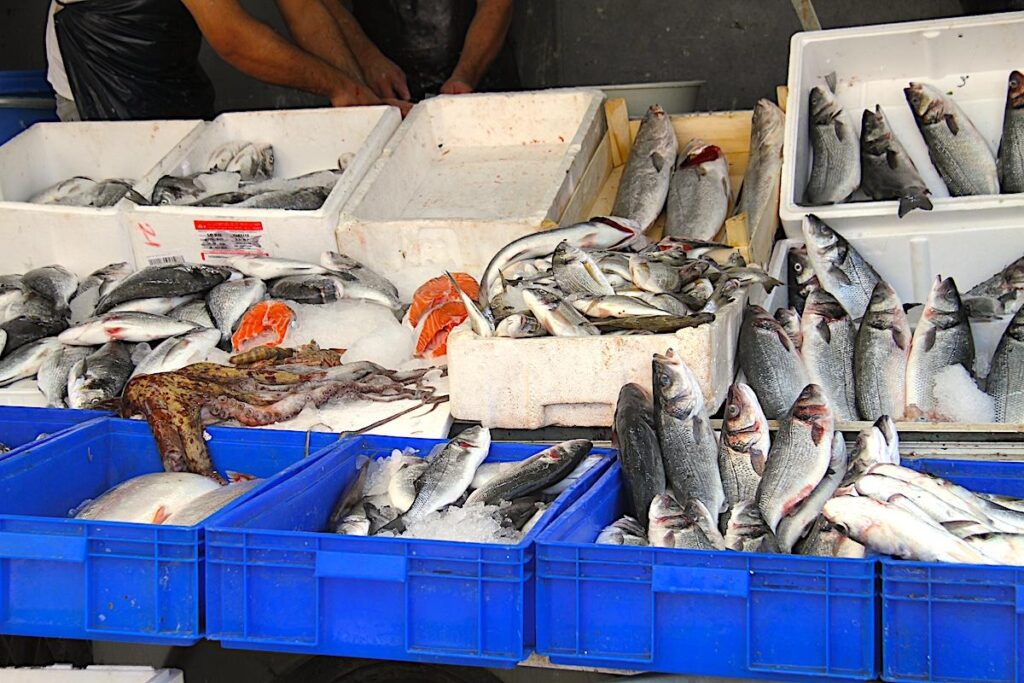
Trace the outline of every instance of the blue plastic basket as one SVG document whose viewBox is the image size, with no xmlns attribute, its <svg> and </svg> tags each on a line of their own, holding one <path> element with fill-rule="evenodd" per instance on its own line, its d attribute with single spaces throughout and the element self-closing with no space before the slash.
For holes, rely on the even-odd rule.
<svg viewBox="0 0 1024 683">
<path fill-rule="evenodd" d="M 0 633 L 180 645 L 193 643 L 201 637 L 203 526 L 181 527 L 105 522 L 86 522 L 68 518 L 69 511 L 128 478 L 163 470 L 156 446 L 146 422 L 104 418 L 65 433 L 27 452 L 0 460 Z M 300 470 L 307 450 L 307 433 L 220 428 L 210 428 L 210 452 L 217 469 L 238 471 L 261 477 L 286 476 Z M 310 453 L 338 444 L 335 434 L 309 434 Z M 228 506 L 225 510 L 271 486 L 273 479 Z"/>
<path fill-rule="evenodd" d="M 914 562 L 886 558 L 882 560 L 882 599 L 883 679 L 889 681 L 1022 681 L 1024 677 L 1024 569 L 1017 567 Z M 924 459 L 904 462 L 906 466 L 932 473 L 976 491 L 1024 497 L 1024 463 L 1007 463 Z"/>
<path fill-rule="evenodd" d="M 54 94 L 48 82 L 44 71 L 0 71 L 0 145 L 33 124 L 42 121 L 57 121 Z"/>
<path fill-rule="evenodd" d="M 537 544 L 537 652 L 560 664 L 698 675 L 783 680 L 870 679 L 876 677 L 876 561 L 715 551 L 711 552 L 594 544 L 600 530 L 625 513 L 627 493 L 618 463 L 603 475 L 598 483 L 541 534 Z"/>
<path fill-rule="evenodd" d="M 60 435 L 66 430 L 92 420 L 100 419 L 110 413 L 98 411 L 28 407 L 0 406 L 0 442 L 11 449 L 0 458 L 10 457 L 41 445 Z"/>
<path fill-rule="evenodd" d="M 362 437 L 318 460 L 302 472 L 221 518 L 207 530 L 207 637 L 229 647 L 359 657 L 509 667 L 528 656 L 534 641 L 534 539 L 547 522 L 543 520 L 518 545 L 504 545 L 373 537 L 351 537 L 322 532 L 338 496 L 356 474 L 355 456 L 381 457 L 408 446 L 425 455 L 439 441 L 388 437 Z M 544 519 L 553 519 L 595 481 L 608 463 L 600 463 L 554 501 Z M 518 461 L 541 450 L 544 446 L 493 443 L 488 461 Z M 594 449 L 596 453 L 612 458 L 612 451 Z"/>
</svg>

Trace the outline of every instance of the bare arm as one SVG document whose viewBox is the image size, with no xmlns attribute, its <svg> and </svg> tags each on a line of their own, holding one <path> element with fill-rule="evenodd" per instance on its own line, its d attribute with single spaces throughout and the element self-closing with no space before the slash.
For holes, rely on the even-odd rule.
<svg viewBox="0 0 1024 683">
<path fill-rule="evenodd" d="M 204 36 L 218 55 L 240 71 L 265 82 L 286 86 L 325 96 L 336 106 L 380 103 L 379 99 L 364 85 L 357 82 L 337 68 L 291 44 L 268 26 L 252 17 L 239 5 L 238 0 L 182 0 L 193 16 Z"/>
<path fill-rule="evenodd" d="M 441 89 L 441 93 L 454 94 L 472 92 L 477 86 L 500 51 L 506 37 L 512 16 L 513 0 L 477 0 L 477 10 L 467 32 L 460 58 L 451 76 Z"/>
<path fill-rule="evenodd" d="M 381 52 L 379 48 L 371 41 L 357 21 L 340 0 L 323 0 L 324 4 L 337 23 L 349 47 L 357 60 L 368 83 L 381 98 L 399 98 L 403 100 L 410 100 L 410 94 L 404 72 Z"/>
<path fill-rule="evenodd" d="M 355 57 L 346 42 L 338 23 L 329 11 L 322 0 L 276 0 L 277 5 L 294 39 L 300 47 L 343 72 L 352 80 L 365 85 L 364 75 Z"/>
</svg>

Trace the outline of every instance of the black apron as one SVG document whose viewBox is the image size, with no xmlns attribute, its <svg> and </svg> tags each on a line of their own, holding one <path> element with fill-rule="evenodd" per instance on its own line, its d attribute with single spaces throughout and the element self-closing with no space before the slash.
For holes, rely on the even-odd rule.
<svg viewBox="0 0 1024 683">
<path fill-rule="evenodd" d="M 414 100 L 439 93 L 441 87 L 451 76 L 460 56 L 467 32 L 476 10 L 476 0 L 354 0 L 354 14 L 366 34 L 382 52 L 405 72 L 409 89 Z M 501 91 L 518 89 L 520 84 L 511 41 L 506 40 L 494 62 L 476 87 L 476 91 Z"/>
<path fill-rule="evenodd" d="M 214 90 L 211 82 L 197 61 L 202 36 L 192 16 L 180 0 L 86 0 L 63 5 L 54 15 L 55 29 L 64 65 L 77 108 L 83 120 L 124 120 L 194 118 L 212 118 L 214 113 Z"/>
</svg>

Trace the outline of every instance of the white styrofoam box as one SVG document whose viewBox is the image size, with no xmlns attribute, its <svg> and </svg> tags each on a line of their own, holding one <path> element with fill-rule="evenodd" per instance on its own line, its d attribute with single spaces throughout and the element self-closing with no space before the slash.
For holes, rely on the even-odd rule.
<svg viewBox="0 0 1024 683">
<path fill-rule="evenodd" d="M 165 175 L 185 175 L 205 170 L 210 153 L 226 141 L 245 140 L 274 146 L 274 177 L 282 179 L 337 167 L 339 157 L 346 153 L 355 155 L 320 209 L 313 211 L 235 208 L 231 207 L 139 206 L 125 201 L 126 225 L 139 266 L 175 259 L 196 262 L 213 262 L 237 255 L 269 255 L 318 262 L 322 251 L 336 249 L 334 233 L 341 209 L 399 125 L 401 117 L 397 107 L 359 107 L 245 112 L 222 114 L 204 128 L 190 145 L 165 159 L 139 182 L 135 189 L 148 198 L 158 180 Z"/>
<path fill-rule="evenodd" d="M 7 683 L 185 683 L 185 676 L 179 669 L 154 669 L 149 667 L 131 666 L 91 666 L 77 670 L 70 665 L 61 664 L 43 668 L 0 668 L 0 681 Z"/>
<path fill-rule="evenodd" d="M 118 207 L 96 208 L 40 205 L 26 202 L 35 194 L 63 180 L 80 175 L 98 180 L 113 178 L 140 179 L 160 161 L 202 127 L 202 121 L 168 121 L 155 121 L 37 123 L 0 147 L 0 238 L 5 246 L 0 253 L 0 273 L 23 272 L 32 268 L 58 263 L 82 276 L 109 263 L 120 261 L 134 262 L 131 247 Z"/>
<path fill-rule="evenodd" d="M 590 89 L 559 89 L 533 92 L 441 96 L 421 102 L 412 111 L 344 209 L 337 235 L 337 247 L 343 252 L 392 279 L 406 302 L 421 283 L 446 271 L 465 271 L 478 279 L 492 256 L 510 241 L 558 223 L 606 128 L 600 91 Z"/>
<path fill-rule="evenodd" d="M 862 226 L 878 229 L 931 225 L 937 229 L 956 230 L 961 223 L 993 213 L 999 218 L 1024 209 L 1024 194 L 991 196 L 951 197 L 931 161 L 902 90 L 911 80 L 928 83 L 950 93 L 987 140 L 993 152 L 999 148 L 1009 72 L 1021 68 L 1020 38 L 1024 29 L 1024 12 L 798 33 L 791 40 L 784 162 L 780 214 L 788 237 L 799 237 L 802 216 L 813 212 L 835 228 Z M 908 152 L 931 191 L 934 208 L 931 212 L 916 210 L 899 220 L 896 201 L 851 203 L 820 207 L 800 207 L 812 159 L 808 129 L 808 96 L 814 85 L 824 85 L 824 77 L 833 71 L 837 77 L 837 97 L 850 116 L 859 135 L 862 110 L 880 104 L 894 132 Z"/>
</svg>

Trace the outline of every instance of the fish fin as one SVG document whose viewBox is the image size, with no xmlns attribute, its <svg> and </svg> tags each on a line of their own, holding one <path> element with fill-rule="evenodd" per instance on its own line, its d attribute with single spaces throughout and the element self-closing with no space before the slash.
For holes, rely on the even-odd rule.
<svg viewBox="0 0 1024 683">
<path fill-rule="evenodd" d="M 401 515 L 390 522 L 384 525 L 377 530 L 378 533 L 384 531 L 392 531 L 397 534 L 401 534 L 405 532 L 407 528 L 404 522 L 404 515 Z"/>
<path fill-rule="evenodd" d="M 913 209 L 932 210 L 933 205 L 926 193 L 923 192 L 915 194 L 900 197 L 899 203 L 898 216 L 902 218 Z"/>
<path fill-rule="evenodd" d="M 811 435 L 812 439 L 815 444 L 820 444 L 822 440 L 826 434 L 826 430 L 819 423 L 813 423 L 811 430 Z"/>
<path fill-rule="evenodd" d="M 230 483 L 237 483 L 245 481 L 252 481 L 258 478 L 254 475 L 246 473 L 237 472 L 232 470 L 225 470 L 225 474 Z"/>
<path fill-rule="evenodd" d="M 829 326 L 827 322 L 823 319 L 816 324 L 816 328 L 823 339 L 827 343 L 831 344 L 831 331 Z"/>
<path fill-rule="evenodd" d="M 763 475 L 766 463 L 766 455 L 761 449 L 755 448 L 751 448 L 749 454 L 751 466 L 758 475 Z"/>
<path fill-rule="evenodd" d="M 829 89 L 832 93 L 836 93 L 837 81 L 837 75 L 835 71 L 832 71 L 824 76 L 824 79 Z"/>
<path fill-rule="evenodd" d="M 925 331 L 922 338 L 922 342 L 924 351 L 930 351 L 934 347 L 936 336 L 936 328 L 932 327 Z"/>
<path fill-rule="evenodd" d="M 655 151 L 651 156 L 651 161 L 656 171 L 660 173 L 663 168 L 664 168 L 666 160 L 663 155 Z"/>
<path fill-rule="evenodd" d="M 893 328 L 892 333 L 893 340 L 897 347 L 902 350 L 907 350 L 909 343 L 908 335 L 901 330 Z"/>
<path fill-rule="evenodd" d="M 834 267 L 830 269 L 830 273 L 836 280 L 840 284 L 844 286 L 848 286 L 852 284 L 852 282 L 847 274 L 839 268 Z"/>
<path fill-rule="evenodd" d="M 836 136 L 840 141 L 844 140 L 846 133 L 844 132 L 844 128 L 842 124 L 842 121 L 837 118 L 833 123 L 834 131 L 835 129 Z"/>
<path fill-rule="evenodd" d="M 891 149 L 887 149 L 885 154 L 886 162 L 890 169 L 896 170 L 898 164 L 898 156 L 895 151 Z"/>
<path fill-rule="evenodd" d="M 955 117 L 951 114 L 946 114 L 944 118 L 947 127 L 953 135 L 957 135 L 959 131 L 959 126 L 956 121 Z"/>
<path fill-rule="evenodd" d="M 792 340 L 785 331 L 786 330 L 780 328 L 776 330 L 776 335 L 780 340 L 784 347 L 788 350 L 792 350 L 793 348 Z"/>
<path fill-rule="evenodd" d="M 154 512 L 152 524 L 161 524 L 165 521 L 170 517 L 170 513 L 166 510 L 165 506 L 162 505 Z"/>
</svg>

